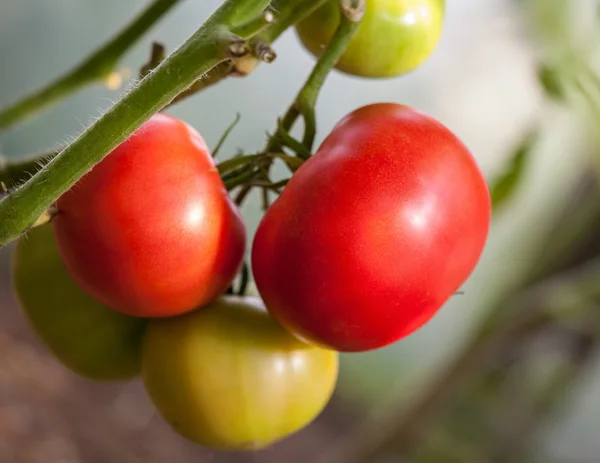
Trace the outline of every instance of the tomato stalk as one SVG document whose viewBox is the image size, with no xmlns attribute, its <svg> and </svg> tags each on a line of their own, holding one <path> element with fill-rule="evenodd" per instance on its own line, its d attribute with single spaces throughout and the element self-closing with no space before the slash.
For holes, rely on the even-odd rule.
<svg viewBox="0 0 600 463">
<path fill-rule="evenodd" d="M 247 22 L 236 27 L 230 31 L 242 38 L 248 39 L 264 31 L 268 26 L 274 22 L 274 16 L 273 12 L 266 10 L 256 17 Z"/>
<path fill-rule="evenodd" d="M 232 62 L 250 53 L 257 44 L 257 40 L 245 40 L 230 31 L 235 28 L 253 21 L 257 11 L 262 12 L 272 3 L 266 0 L 227 0 L 189 39 L 133 87 L 99 119 L 27 181 L 0 201 L 0 247 L 17 238 L 32 226 L 45 211 L 65 192 L 152 115 L 164 108 L 201 78 L 215 68 L 228 69 Z M 320 0 L 296 2 L 283 1 L 276 2 L 281 11 L 274 24 L 278 27 L 273 31 L 265 30 L 260 33 L 266 40 L 285 30 L 291 23 L 283 24 L 287 19 L 297 21 L 291 12 L 304 5 L 307 14 L 320 4 Z M 217 80 L 223 76 L 217 73 Z"/>
<path fill-rule="evenodd" d="M 95 52 L 79 65 L 59 79 L 22 100 L 0 111 L 0 131 L 26 119 L 64 98 L 88 85 L 108 78 L 123 55 L 166 13 L 181 0 L 156 0 L 116 36 Z"/>
<path fill-rule="evenodd" d="M 302 160 L 307 159 L 312 151 L 316 130 L 315 106 L 320 91 L 328 75 L 344 52 L 355 33 L 365 12 L 366 0 L 340 0 L 340 23 L 333 37 L 314 67 L 307 80 L 297 95 L 294 101 L 282 118 L 278 122 L 278 127 L 275 133 L 270 138 L 264 151 L 266 153 L 282 151 L 284 146 L 291 147 Z M 289 132 L 300 115 L 304 120 L 304 134 L 302 142 L 302 148 L 291 140 Z M 252 188 L 252 184 L 243 185 L 235 198 L 236 204 L 241 205 Z M 264 177 L 268 178 L 268 173 L 272 164 L 273 160 L 266 157 L 262 160 L 263 171 L 267 173 Z"/>
<path fill-rule="evenodd" d="M 230 76 L 247 76 L 261 62 L 271 62 L 275 57 L 274 51 L 267 45 L 273 42 L 289 27 L 310 14 L 328 0 L 273 0 L 270 4 L 270 11 L 277 12 L 275 20 L 249 40 L 255 59 L 244 57 L 240 59 L 222 63 L 217 66 L 201 79 L 196 82 L 187 90 L 174 99 L 172 105 L 217 83 L 224 78 Z M 257 20 L 259 22 L 265 18 Z"/>
<path fill-rule="evenodd" d="M 355 33 L 363 17 L 366 5 L 366 0 L 340 0 L 340 10 L 341 14 L 340 23 L 333 37 L 321 56 L 317 61 L 307 80 L 297 95 L 294 101 L 281 120 L 278 128 L 268 145 L 266 151 L 276 151 L 280 146 L 279 138 L 284 138 L 294 125 L 299 116 L 303 117 L 305 125 L 303 144 L 307 151 L 311 153 L 316 131 L 315 104 L 320 91 L 328 75 L 343 54 Z"/>
<path fill-rule="evenodd" d="M 308 150 L 312 152 L 316 130 L 315 106 L 320 91 L 329 73 L 343 54 L 355 33 L 364 14 L 366 6 L 366 0 L 341 0 L 341 19 L 340 24 L 330 43 L 316 64 L 307 81 L 299 93 L 294 104 L 298 112 L 302 115 L 305 125 L 303 144 Z"/>
<path fill-rule="evenodd" d="M 174 104 L 218 82 L 228 76 L 244 76 L 251 72 L 260 61 L 269 62 L 276 56 L 269 45 L 284 31 L 293 24 L 318 8 L 326 0 L 275 0 L 270 3 L 271 11 L 276 12 L 274 22 L 264 29 L 258 28 L 259 33 L 247 41 L 250 54 L 237 58 L 225 59 L 213 66 L 198 79 L 178 94 L 169 102 L 164 107 Z M 67 96 L 79 87 L 72 87 L 73 82 L 79 82 L 82 74 L 87 75 L 88 67 L 95 63 L 102 62 L 112 55 L 115 48 L 124 51 L 131 44 L 124 39 L 133 40 L 134 36 L 133 31 L 140 33 L 141 23 L 149 27 L 150 11 L 156 13 L 156 4 L 164 4 L 165 0 L 157 0 L 146 12 L 114 40 L 93 55 L 80 66 L 59 81 L 59 85 L 52 85 L 46 90 L 40 91 L 35 98 L 28 98 L 14 106 L 27 109 L 33 112 Z M 16 162 L 6 160 L 0 156 L 0 181 L 12 191 L 18 185 L 29 178 L 44 165 L 49 163 L 57 153 L 53 152 Z M 261 12 L 257 17 L 255 13 L 260 4 L 246 0 L 230 0 L 227 4 L 233 4 L 235 8 L 228 10 L 232 16 L 230 24 L 246 26 L 266 21 Z M 152 70 L 156 69 L 164 61 L 164 48 L 159 44 L 153 44 L 151 60 L 139 71 L 142 80 Z M 9 241 L 26 230 L 22 229 L 10 236 Z M 114 64 L 118 59 L 117 55 L 110 61 Z M 52 98 L 46 96 L 38 97 L 50 93 Z M 0 246 L 7 244 L 1 240 Z M 249 4 L 248 8 L 243 7 L 245 3 Z M 263 8 L 269 2 L 263 2 Z M 0 212 L 6 206 L 0 206 Z M 10 123 L 18 122 L 20 118 Z"/>
<path fill-rule="evenodd" d="M 50 151 L 50 152 L 34 155 L 18 161 L 14 161 L 6 158 L 0 155 L 0 182 L 7 186 L 8 189 L 12 189 L 22 182 L 26 180 L 30 177 L 46 163 L 56 155 L 57 151 Z"/>
</svg>

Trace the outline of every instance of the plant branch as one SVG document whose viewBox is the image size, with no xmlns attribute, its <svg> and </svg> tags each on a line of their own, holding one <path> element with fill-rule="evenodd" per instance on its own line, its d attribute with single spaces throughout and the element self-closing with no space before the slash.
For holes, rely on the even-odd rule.
<svg viewBox="0 0 600 463">
<path fill-rule="evenodd" d="M 21 183 L 25 181 L 37 172 L 40 168 L 57 154 L 57 151 L 52 151 L 39 154 L 15 161 L 7 159 L 0 155 L 0 181 L 10 189 L 17 187 Z"/>
<path fill-rule="evenodd" d="M 202 79 L 196 82 L 184 92 L 173 100 L 171 104 L 175 104 L 217 83 L 228 76 L 243 77 L 251 73 L 261 61 L 268 63 L 275 59 L 274 51 L 269 46 L 291 25 L 308 15 L 328 0 L 272 0 L 269 12 L 274 12 L 274 20 L 270 23 L 255 36 L 250 41 L 252 54 L 229 62 L 221 63 Z"/>
<path fill-rule="evenodd" d="M 366 0 L 340 0 L 341 19 L 338 29 L 320 58 L 317 62 L 306 83 L 296 98 L 295 106 L 304 119 L 305 126 L 303 143 L 308 150 L 312 151 L 316 130 L 315 106 L 320 91 L 329 73 L 343 54 L 354 35 L 365 12 Z"/>
<path fill-rule="evenodd" d="M 318 0 L 314 1 L 306 0 L 273 0 L 270 5 L 270 11 L 275 12 L 276 18 L 272 25 L 262 32 L 259 37 L 266 42 L 271 43 L 276 39 L 288 28 L 290 24 L 294 24 L 314 11 L 328 0 Z"/>
<path fill-rule="evenodd" d="M 271 4 L 275 17 L 274 21 L 256 37 L 249 41 L 250 54 L 238 58 L 222 61 L 212 68 L 190 86 L 175 97 L 165 107 L 173 105 L 213 85 L 230 76 L 242 77 L 251 73 L 260 62 L 269 62 L 273 60 L 275 55 L 269 44 L 277 39 L 283 31 L 297 21 L 309 14 L 327 0 L 274 0 Z M 27 178 L 38 169 L 32 169 L 35 165 L 35 160 L 33 163 L 25 162 L 22 165 L 23 170 L 19 170 L 19 164 L 14 163 L 9 171 L 3 172 L 3 168 L 0 163 L 0 176 L 6 184 L 16 185 L 22 180 Z M 159 65 L 164 59 L 164 50 L 160 44 L 154 43 L 149 63 L 141 67 L 140 78 L 144 77 Z M 72 90 L 63 93 L 49 103 L 54 102 L 68 95 Z M 40 162 L 45 161 L 45 158 L 39 158 Z M 26 103 L 18 103 L 19 107 Z M 91 57 L 85 62 L 92 61 Z M 245 24 L 253 19 L 249 18 Z M 74 74 L 75 70 L 68 74 Z"/>
<path fill-rule="evenodd" d="M 273 13 L 268 10 L 263 12 L 259 15 L 244 24 L 241 25 L 232 29 L 232 32 L 242 38 L 248 39 L 264 31 L 271 24 L 272 24 L 275 18 Z"/>
<path fill-rule="evenodd" d="M 128 92 L 108 111 L 23 185 L 0 201 L 0 246 L 5 245 L 22 234 L 67 190 L 155 113 L 160 110 L 209 70 L 220 63 L 237 57 L 240 52 L 240 39 L 229 31 L 225 24 L 229 24 L 234 16 L 241 20 L 238 8 L 248 4 L 257 5 L 256 0 L 228 0 L 180 47 Z M 270 2 L 261 0 L 264 7 Z"/>
<path fill-rule="evenodd" d="M 299 116 L 303 117 L 305 125 L 303 143 L 308 152 L 312 152 L 313 143 L 316 131 L 315 105 L 321 89 L 328 75 L 343 54 L 354 35 L 363 17 L 366 6 L 366 0 L 340 0 L 340 23 L 330 42 L 316 63 L 307 80 L 297 95 L 294 102 L 282 119 L 279 129 L 274 136 L 279 136 L 280 129 L 289 132 Z M 274 141 L 273 145 L 278 145 L 279 141 Z M 277 146 L 271 146 L 270 152 Z"/>
<path fill-rule="evenodd" d="M 316 128 L 315 105 L 320 91 L 328 75 L 344 52 L 355 33 L 363 17 L 366 6 L 366 0 L 340 0 L 340 23 L 330 42 L 315 65 L 307 80 L 297 95 L 294 101 L 278 124 L 278 128 L 269 140 L 265 149 L 266 153 L 282 151 L 283 145 L 289 145 L 289 133 L 299 116 L 303 117 L 305 125 L 303 141 L 304 149 L 300 150 L 297 145 L 295 150 L 300 157 L 306 159 L 312 151 Z M 251 184 L 242 187 L 236 197 L 236 202 L 239 206 L 245 199 L 252 188 Z M 268 175 L 273 159 L 265 158 L 262 163 L 263 168 L 259 174 L 266 171 L 268 181 Z"/>
<path fill-rule="evenodd" d="M 71 71 L 54 82 L 32 94 L 24 99 L 0 111 L 0 132 L 5 129 L 34 115 L 54 103 L 66 97 L 89 84 L 106 79 L 110 75 L 117 63 L 132 45 L 154 25 L 164 14 L 180 0 L 154 0 L 148 8 L 144 11 L 116 36 L 95 52 Z"/>
</svg>

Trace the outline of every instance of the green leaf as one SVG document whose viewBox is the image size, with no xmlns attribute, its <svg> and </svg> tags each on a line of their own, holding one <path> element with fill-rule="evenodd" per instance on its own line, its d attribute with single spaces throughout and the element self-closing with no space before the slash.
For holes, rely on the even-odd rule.
<svg viewBox="0 0 600 463">
<path fill-rule="evenodd" d="M 564 99 L 564 92 L 559 71 L 555 68 L 545 65 L 541 65 L 537 71 L 538 79 L 548 97 L 560 101 Z"/>
<path fill-rule="evenodd" d="M 490 190 L 493 208 L 496 208 L 505 203 L 512 197 L 518 188 L 525 172 L 530 154 L 537 138 L 537 133 L 534 131 L 525 136 L 523 140 L 511 157 L 506 170 L 497 177 L 492 183 Z"/>
</svg>

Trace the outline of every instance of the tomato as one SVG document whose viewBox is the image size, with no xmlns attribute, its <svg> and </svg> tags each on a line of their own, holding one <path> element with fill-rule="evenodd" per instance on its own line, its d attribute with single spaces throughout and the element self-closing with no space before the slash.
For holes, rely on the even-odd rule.
<svg viewBox="0 0 600 463">
<path fill-rule="evenodd" d="M 372 78 L 391 77 L 406 73 L 418 67 L 431 55 L 436 48 L 441 34 L 444 18 L 444 0 L 368 0 L 365 15 L 349 45 L 335 67 L 348 74 Z M 334 34 L 340 22 L 339 0 L 328 0 L 325 4 L 296 25 L 296 31 L 303 45 L 316 56 L 320 56 Z"/>
<path fill-rule="evenodd" d="M 487 239 L 491 212 L 489 192 L 484 178 L 474 159 L 458 138 L 436 120 L 409 107 L 391 103 L 381 103 L 363 107 L 343 118 L 326 138 L 315 154 L 300 167 L 260 222 L 252 247 L 252 266 L 257 287 L 270 313 L 290 331 L 306 341 L 341 351 L 363 351 L 385 346 L 409 334 L 427 322 L 470 275 L 479 259 Z"/>
<path fill-rule="evenodd" d="M 146 320 L 121 314 L 103 305 L 83 292 L 71 278 L 61 260 L 51 226 L 43 226 L 34 229 L 18 241 L 13 256 L 13 284 L 18 301 L 32 328 L 40 340 L 62 364 L 80 376 L 96 380 L 123 380 L 138 376 L 140 367 L 139 354 Z"/>
<path fill-rule="evenodd" d="M 338 373 L 338 353 L 302 343 L 288 333 L 267 314 L 259 298 L 224 296 L 209 306 L 179 317 L 151 321 L 142 347 L 142 376 L 149 395 L 159 411 L 168 423 L 183 436 L 194 442 L 211 448 L 231 450 L 256 449 L 266 446 L 300 429 L 312 421 L 326 405 L 335 387 Z"/>
<path fill-rule="evenodd" d="M 184 122 L 163 114 L 156 114 L 127 140 L 111 153 L 57 202 L 59 212 L 53 221 L 61 255 L 73 279 L 88 293 L 105 304 L 123 313 L 145 317 L 161 317 L 177 315 L 211 302 L 227 289 L 240 267 L 245 249 L 245 229 L 240 213 L 229 197 L 206 145 L 200 134 Z"/>
</svg>

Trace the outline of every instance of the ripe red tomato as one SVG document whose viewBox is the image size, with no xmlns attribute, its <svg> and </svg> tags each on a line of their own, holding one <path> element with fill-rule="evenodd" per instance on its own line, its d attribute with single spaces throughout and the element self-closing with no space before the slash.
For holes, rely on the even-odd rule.
<svg viewBox="0 0 600 463">
<path fill-rule="evenodd" d="M 433 53 L 439 41 L 443 25 L 445 10 L 445 0 L 368 0 L 365 15 L 355 35 L 335 67 L 348 74 L 373 78 L 390 77 L 399 75 L 413 70 L 419 66 Z M 315 56 L 320 56 L 334 34 L 340 22 L 340 13 L 339 0 L 328 0 L 320 7 L 296 25 L 296 30 L 303 45 Z"/>
<path fill-rule="evenodd" d="M 469 276 L 479 259 L 488 235 L 491 207 L 487 185 L 474 159 L 458 138 L 435 119 L 400 104 L 383 103 L 370 105 L 354 111 L 339 122 L 314 155 L 298 169 L 283 192 L 263 217 L 253 242 L 252 263 L 256 285 L 270 313 L 289 330 L 304 340 L 341 351 L 363 351 L 385 346 L 409 334 L 427 322 Z"/>
<path fill-rule="evenodd" d="M 320 413 L 330 399 L 338 377 L 338 352 L 307 345 L 297 340 L 269 316 L 259 298 L 224 296 L 208 306 L 180 317 L 150 321 L 142 349 L 142 376 L 149 395 L 164 419 L 184 437 L 206 447 L 231 450 L 256 449 L 264 447 L 306 426 Z"/>
<path fill-rule="evenodd" d="M 180 314 L 212 301 L 227 289 L 241 265 L 245 248 L 245 229 L 239 212 L 228 196 L 208 149 L 200 134 L 184 122 L 163 114 L 157 114 L 144 124 L 127 140 L 111 153 L 57 202 L 59 213 L 53 222 L 61 255 L 73 279 L 88 293 L 108 306 L 127 314 L 146 317 L 162 317 Z"/>
</svg>

